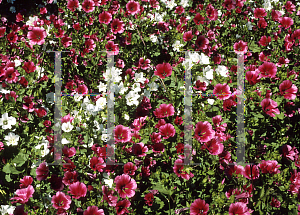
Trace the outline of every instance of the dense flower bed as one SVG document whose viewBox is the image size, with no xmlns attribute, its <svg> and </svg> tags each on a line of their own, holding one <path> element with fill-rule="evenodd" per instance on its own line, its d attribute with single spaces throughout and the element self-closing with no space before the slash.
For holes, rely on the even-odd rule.
<svg viewBox="0 0 300 215">
<path fill-rule="evenodd" d="M 300 155 L 300 124 L 299 77 L 300 4 L 295 1 L 268 1 L 230 0 L 221 1 L 155 0 L 128 1 L 84 0 L 57 1 L 59 14 L 51 14 L 48 10 L 54 2 L 50 0 L 39 6 L 39 14 L 28 17 L 18 11 L 10 10 L 16 17 L 16 22 L 11 23 L 1 14 L 0 35 L 0 107 L 0 154 L 1 158 L 0 189 L 1 214 L 81 214 L 85 215 L 132 214 L 300 214 Z M 52 165 L 55 141 L 54 108 L 56 104 L 54 82 L 62 82 L 62 101 L 61 117 L 63 165 Z M 185 142 L 185 117 L 186 105 L 185 76 L 187 69 L 192 71 L 192 90 L 195 95 L 192 99 L 192 147 Z M 236 162 L 237 136 L 237 119 L 236 108 L 242 101 L 239 96 L 244 94 L 245 164 Z M 109 81 L 113 82 L 115 130 L 112 138 L 107 132 L 107 98 Z M 70 51 L 62 53 L 61 80 L 57 80 L 54 73 L 54 53 L 45 51 Z M 237 86 L 238 63 L 244 57 L 245 89 Z M 107 69 L 108 59 L 113 54 L 115 66 Z M 115 155 L 115 166 L 109 163 L 111 155 Z M 0 4 L 12 4 L 13 1 L 0 0 Z M 107 144 L 111 137 L 114 143 L 114 148 Z M 185 54 L 184 50 L 196 51 Z M 185 165 L 186 160 L 192 165 Z"/>
</svg>

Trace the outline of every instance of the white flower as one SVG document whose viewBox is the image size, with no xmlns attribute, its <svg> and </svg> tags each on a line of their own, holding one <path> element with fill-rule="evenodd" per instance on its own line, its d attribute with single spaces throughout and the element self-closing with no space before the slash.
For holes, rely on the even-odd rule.
<svg viewBox="0 0 300 215">
<path fill-rule="evenodd" d="M 62 126 L 62 130 L 65 132 L 70 132 L 72 130 L 74 126 L 69 122 L 65 123 L 63 123 Z"/>
<path fill-rule="evenodd" d="M 198 76 L 198 80 L 200 80 L 200 82 L 205 82 L 207 87 L 209 84 L 209 80 L 207 78 Z"/>
<path fill-rule="evenodd" d="M 246 25 L 248 29 L 248 30 L 252 30 L 253 26 L 251 23 L 252 22 L 247 22 Z"/>
<path fill-rule="evenodd" d="M 158 84 L 157 84 L 154 82 L 151 83 L 147 85 L 150 87 L 150 91 L 157 91 L 158 89 Z"/>
<path fill-rule="evenodd" d="M 127 101 L 127 105 L 132 106 L 132 105 L 136 105 L 137 106 L 139 104 L 138 99 L 140 96 L 133 91 L 130 91 L 125 97 Z"/>
<path fill-rule="evenodd" d="M 181 2 L 179 4 L 184 8 L 188 6 L 188 0 L 181 0 Z"/>
<path fill-rule="evenodd" d="M 123 82 L 120 82 L 119 87 L 119 93 L 122 95 L 127 91 L 128 87 L 124 87 L 124 86 Z"/>
<path fill-rule="evenodd" d="M 102 92 L 106 92 L 107 85 L 101 82 L 100 83 L 98 86 L 99 91 Z"/>
<path fill-rule="evenodd" d="M 8 113 L 4 113 L 2 116 L 2 118 L 0 118 L 0 125 L 1 125 L 3 129 L 9 129 L 13 128 L 11 126 L 16 124 L 16 119 L 13 117 L 8 117 Z"/>
<path fill-rule="evenodd" d="M 114 180 L 112 179 L 107 179 L 103 178 L 104 183 L 110 187 L 111 189 L 112 187 L 112 186 L 114 182 Z"/>
<path fill-rule="evenodd" d="M 16 206 L 5 205 L 1 205 L 1 206 L 0 210 L 1 214 L 7 214 L 5 213 L 12 214 L 13 214 L 16 207 Z"/>
<path fill-rule="evenodd" d="M 205 65 L 209 64 L 209 57 L 202 53 L 201 52 L 200 59 L 200 64 L 207 64 Z"/>
<path fill-rule="evenodd" d="M 218 15 L 219 17 L 222 16 L 222 11 L 220 10 L 218 10 Z"/>
<path fill-rule="evenodd" d="M 150 40 L 154 43 L 158 42 L 157 41 L 157 36 L 153 35 L 150 35 Z"/>
<path fill-rule="evenodd" d="M 108 134 L 102 134 L 101 136 L 101 140 L 105 142 L 109 141 L 108 140 Z"/>
<path fill-rule="evenodd" d="M 46 94 L 46 101 L 51 104 L 54 104 L 55 100 L 55 94 L 53 92 L 49 92 L 51 93 Z"/>
<path fill-rule="evenodd" d="M 208 103 L 211 105 L 213 105 L 215 100 L 213 99 L 207 99 Z"/>
<path fill-rule="evenodd" d="M 150 99 L 151 95 L 150 91 L 145 89 L 144 90 L 143 96 L 145 96 Z"/>
<path fill-rule="evenodd" d="M 241 36 L 238 34 L 236 34 L 236 38 L 240 38 Z"/>
<path fill-rule="evenodd" d="M 34 26 L 34 23 L 33 25 L 34 21 L 38 21 L 38 17 L 36 16 L 32 17 L 29 17 L 29 19 L 26 23 L 26 25 L 33 26 Z"/>
<path fill-rule="evenodd" d="M 104 109 L 106 105 L 107 102 L 106 97 L 100 97 L 96 102 L 96 107 L 98 110 L 99 111 Z"/>
<path fill-rule="evenodd" d="M 106 71 L 103 75 L 105 79 L 106 82 L 109 82 L 110 80 L 115 83 L 117 83 L 123 79 L 120 77 L 121 73 L 121 69 L 115 68 L 117 67 L 113 67 L 111 68 L 110 68 L 107 70 Z"/>
<path fill-rule="evenodd" d="M 17 67 L 21 65 L 21 61 L 17 59 L 14 60 L 15 66 L 16 67 Z"/>
<path fill-rule="evenodd" d="M 224 77 L 228 77 L 228 73 L 227 75 L 228 69 L 227 70 L 226 66 L 222 65 L 218 65 L 218 67 L 216 69 L 217 74 L 218 74 Z"/>
<path fill-rule="evenodd" d="M 39 78 L 41 77 L 41 73 L 43 73 L 44 72 L 44 68 L 42 68 L 38 66 L 36 66 L 36 70 Z"/>
<path fill-rule="evenodd" d="M 132 87 L 132 91 L 136 93 L 140 92 L 141 91 L 140 84 L 138 83 L 134 83 Z"/>
<path fill-rule="evenodd" d="M 203 70 L 204 76 L 207 78 L 205 79 L 212 80 L 213 78 L 213 71 L 210 66 L 208 66 L 204 68 Z"/>
<path fill-rule="evenodd" d="M 69 141 L 65 138 L 62 138 L 61 144 L 62 143 L 63 144 L 67 144 L 71 142 Z"/>
<path fill-rule="evenodd" d="M 42 141 L 41 144 L 36 145 L 38 146 L 35 146 L 36 149 L 40 149 L 43 145 L 43 150 L 41 152 L 42 157 L 43 157 L 50 153 L 50 149 L 49 151 L 48 146 L 49 141 L 44 138 L 46 137 L 42 137 Z"/>
<path fill-rule="evenodd" d="M 269 1 L 264 0 L 266 1 L 264 2 L 263 6 L 264 4 L 264 9 L 267 11 L 271 10 L 272 8 L 271 2 Z"/>
<path fill-rule="evenodd" d="M 189 59 L 185 59 L 182 63 L 186 70 L 187 70 L 191 69 L 194 64 L 193 65 L 192 59 L 188 58 Z"/>
<path fill-rule="evenodd" d="M 142 72 L 140 73 L 135 73 L 134 81 L 137 82 L 144 84 L 144 83 L 146 80 L 147 79 L 143 77 L 143 73 Z"/>
<path fill-rule="evenodd" d="M 179 48 L 185 45 L 181 44 L 179 40 L 176 40 L 174 44 L 172 46 L 174 51 L 179 51 Z"/>
<path fill-rule="evenodd" d="M 125 113 L 124 116 L 125 119 L 128 120 L 130 119 L 129 115 Z"/>
<path fill-rule="evenodd" d="M 166 5 L 166 7 L 171 9 L 171 11 L 174 7 L 178 6 L 177 5 L 174 0 L 169 0 L 171 1 L 168 0 L 164 2 Z"/>
<path fill-rule="evenodd" d="M 15 133 L 9 132 L 8 135 L 6 135 L 4 139 L 7 141 L 7 146 L 14 145 L 12 146 L 18 145 L 19 137 L 21 136 L 17 135 L 13 134 Z"/>
<path fill-rule="evenodd" d="M 191 58 L 191 59 L 193 63 L 197 63 L 201 58 L 201 56 L 196 52 L 192 53 L 191 52 L 189 57 Z"/>
<path fill-rule="evenodd" d="M 82 108 L 86 108 L 87 105 L 90 104 L 90 101 L 88 97 L 86 95 L 84 99 L 83 98 L 83 103 L 81 105 Z"/>
<path fill-rule="evenodd" d="M 83 99 L 83 95 L 82 94 L 75 93 L 74 92 L 73 97 L 76 102 L 82 101 L 80 100 Z"/>
<path fill-rule="evenodd" d="M 1 84 L 0 87 L 0 93 L 5 94 L 10 93 L 10 91 L 8 90 L 3 89 Z"/>
</svg>

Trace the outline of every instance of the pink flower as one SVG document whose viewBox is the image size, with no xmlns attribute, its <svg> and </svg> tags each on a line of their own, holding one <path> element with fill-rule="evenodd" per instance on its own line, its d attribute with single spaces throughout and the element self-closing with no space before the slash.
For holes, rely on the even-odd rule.
<svg viewBox="0 0 300 215">
<path fill-rule="evenodd" d="M 261 77 L 267 77 L 271 78 L 275 77 L 277 72 L 277 68 L 275 64 L 270 62 L 264 62 L 258 69 L 261 74 Z"/>
<path fill-rule="evenodd" d="M 74 117 L 71 117 L 70 114 L 71 113 L 68 114 L 65 116 L 61 118 L 61 123 L 65 123 L 70 122 L 72 123 L 74 119 Z"/>
<path fill-rule="evenodd" d="M 41 118 L 46 116 L 47 114 L 47 110 L 45 108 L 41 107 L 39 108 L 34 110 L 34 111 L 37 115 L 37 116 Z"/>
<path fill-rule="evenodd" d="M 258 43 L 262 46 L 266 46 L 271 42 L 271 38 L 269 35 L 268 39 L 266 36 L 262 36 Z"/>
<path fill-rule="evenodd" d="M 251 215 L 249 214 L 253 212 L 253 211 L 247 207 L 247 204 L 242 202 L 235 202 L 237 203 L 232 203 L 229 208 L 229 215 Z"/>
<path fill-rule="evenodd" d="M 174 108 L 172 104 L 162 104 L 153 112 L 156 117 L 159 118 L 165 118 L 171 116 L 173 116 L 175 112 Z"/>
<path fill-rule="evenodd" d="M 163 139 L 167 139 L 174 136 L 176 132 L 174 126 L 172 124 L 168 123 L 167 124 L 160 127 L 159 128 L 159 132 L 160 130 L 159 134 L 163 136 Z"/>
<path fill-rule="evenodd" d="M 213 139 L 204 144 L 204 146 L 203 147 L 208 149 L 209 153 L 212 155 L 218 155 L 222 153 L 224 148 L 224 145 L 218 142 L 216 138 L 213 138 Z"/>
<path fill-rule="evenodd" d="M 3 27 L 0 27 L 0 39 L 2 36 L 3 38 L 6 31 L 6 27 L 5 26 L 1 26 Z"/>
<path fill-rule="evenodd" d="M 175 162 L 173 169 L 174 172 L 177 176 L 185 179 L 188 180 L 192 177 L 195 176 L 191 173 L 188 174 L 186 171 L 183 171 L 184 167 L 184 163 L 182 159 L 177 159 Z"/>
<path fill-rule="evenodd" d="M 22 67 L 25 71 L 25 72 L 29 74 L 30 73 L 34 72 L 36 69 L 35 64 L 34 66 L 34 62 L 30 61 L 26 62 L 25 62 L 23 67 Z"/>
<path fill-rule="evenodd" d="M 113 196 L 114 191 L 112 190 L 108 190 L 108 188 L 107 187 L 103 185 L 102 188 L 103 196 L 103 200 L 107 201 L 110 207 L 111 206 L 116 206 L 118 198 L 117 196 Z"/>
<path fill-rule="evenodd" d="M 38 181 L 41 181 L 47 179 L 47 178 L 49 174 L 49 168 L 47 167 L 45 162 L 44 162 L 40 164 L 38 168 L 37 166 L 36 173 L 36 177 Z"/>
<path fill-rule="evenodd" d="M 139 2 L 136 2 L 132 0 L 130 1 L 126 4 L 126 6 L 127 12 L 132 15 L 133 15 L 137 14 L 140 10 L 140 6 Z"/>
<path fill-rule="evenodd" d="M 268 15 L 267 14 L 267 13 L 265 9 L 263 8 L 256 8 L 254 11 L 254 17 L 257 18 L 262 18 Z"/>
<path fill-rule="evenodd" d="M 280 19 L 280 24 L 282 24 L 277 27 L 284 27 L 286 29 L 290 28 L 294 23 L 293 19 L 289 17 L 284 17 Z"/>
<path fill-rule="evenodd" d="M 75 11 L 75 9 L 79 7 L 79 1 L 77 0 L 68 0 L 67 7 L 67 8 L 73 12 Z"/>
<path fill-rule="evenodd" d="M 117 176 L 114 181 L 115 185 L 116 183 L 116 187 L 115 190 L 120 194 L 118 195 L 122 198 L 126 198 L 126 197 L 130 198 L 134 196 L 135 195 L 135 191 L 133 190 L 137 189 L 137 185 L 134 179 L 132 179 L 129 175 L 123 174 L 121 176 Z"/>
<path fill-rule="evenodd" d="M 72 184 L 69 187 L 70 191 L 67 192 L 70 193 L 75 196 L 72 196 L 73 198 L 78 199 L 82 197 L 85 197 L 87 192 L 87 188 L 85 184 L 80 182 L 76 182 Z"/>
<path fill-rule="evenodd" d="M 257 24 L 259 28 L 263 28 L 263 29 L 267 27 L 268 25 L 265 19 L 263 18 L 261 18 L 258 23 L 259 24 Z"/>
<path fill-rule="evenodd" d="M 246 53 L 248 48 L 247 44 L 248 43 L 241 40 L 240 41 L 234 44 L 234 52 L 237 54 L 244 54 Z"/>
<path fill-rule="evenodd" d="M 266 98 L 262 100 L 261 105 L 264 112 L 272 117 L 275 117 L 275 114 L 273 113 L 280 114 L 280 112 L 278 108 L 276 108 L 277 106 L 277 102 L 274 101 L 270 99 Z"/>
<path fill-rule="evenodd" d="M 208 212 L 209 208 L 209 204 L 206 204 L 204 200 L 198 199 L 196 199 L 190 206 L 190 215 L 196 215 L 201 214 L 206 215 Z"/>
<path fill-rule="evenodd" d="M 215 136 L 215 132 L 212 128 L 212 125 L 207 121 L 203 122 L 198 122 L 196 125 L 195 131 L 195 135 L 194 137 L 197 141 L 201 142 L 205 142 L 203 143 L 210 141 Z"/>
<path fill-rule="evenodd" d="M 11 43 L 16 43 L 18 38 L 18 36 L 13 32 L 12 32 L 8 34 L 7 37 L 8 41 Z"/>
<path fill-rule="evenodd" d="M 290 145 L 286 145 L 286 144 L 282 146 L 282 152 L 284 157 L 288 158 L 293 161 L 294 161 L 294 157 L 298 154 L 298 150 L 293 146 L 292 148 Z"/>
<path fill-rule="evenodd" d="M 144 70 L 147 70 L 150 66 L 150 62 L 152 62 L 148 59 L 145 60 L 144 58 L 140 58 L 139 61 L 138 68 L 140 68 Z"/>
<path fill-rule="evenodd" d="M 105 215 L 103 209 L 98 209 L 98 207 L 96 206 L 89 206 L 86 211 L 84 211 L 83 215 Z"/>
<path fill-rule="evenodd" d="M 119 201 L 116 205 L 115 210 L 116 208 L 117 215 L 122 215 L 126 213 L 130 213 L 129 212 L 127 208 L 129 208 L 131 204 L 129 200 L 125 199 L 126 200 Z"/>
<path fill-rule="evenodd" d="M 158 64 L 156 67 L 156 71 L 154 71 L 154 75 L 156 75 L 160 77 L 161 79 L 165 79 L 166 77 L 171 76 L 172 72 L 172 67 L 169 63 L 165 63 L 165 62 L 161 64 Z"/>
<path fill-rule="evenodd" d="M 194 36 L 193 37 L 192 31 L 187 31 L 189 32 L 185 32 L 183 35 L 183 40 L 186 42 L 190 41 Z"/>
<path fill-rule="evenodd" d="M 99 15 L 99 22 L 102 23 L 106 24 L 107 25 L 111 22 L 112 18 L 112 17 L 111 13 L 110 13 L 106 11 L 105 11 L 100 14 Z"/>
<path fill-rule="evenodd" d="M 274 207 L 279 208 L 281 204 L 279 200 L 278 200 L 273 197 L 272 196 L 272 200 L 270 204 L 273 208 Z"/>
<path fill-rule="evenodd" d="M 84 84 L 80 85 L 78 85 L 78 87 L 74 90 L 79 94 L 88 94 L 88 87 Z"/>
<path fill-rule="evenodd" d="M 103 159 L 104 158 L 98 157 L 92 157 L 90 160 L 90 167 L 95 171 L 103 172 L 103 170 L 106 166 L 106 164 Z"/>
<path fill-rule="evenodd" d="M 5 78 L 6 76 L 5 81 L 8 83 L 14 83 L 12 82 L 16 83 L 18 81 L 18 77 L 16 77 L 20 75 L 20 73 L 13 67 L 9 67 L 4 70 L 5 72 Z"/>
<path fill-rule="evenodd" d="M 217 97 L 218 99 L 223 100 L 229 99 L 231 97 L 231 93 L 230 88 L 225 82 L 223 85 L 219 83 L 220 84 L 217 84 L 214 88 L 213 92 Z"/>
<path fill-rule="evenodd" d="M 116 142 L 120 142 L 124 143 L 130 141 L 131 137 L 131 135 L 130 128 L 126 127 L 125 127 L 122 125 L 117 125 L 115 128 L 115 137 L 114 137 Z"/>
<path fill-rule="evenodd" d="M 9 200 L 15 199 L 13 200 L 18 200 L 10 203 L 13 203 L 11 204 L 15 203 L 19 203 L 23 204 L 27 203 L 30 197 L 33 197 L 33 194 L 35 191 L 32 185 L 30 185 L 26 188 L 22 189 L 17 189 L 16 194 L 17 195 Z"/>
<path fill-rule="evenodd" d="M 206 8 L 206 13 L 209 19 L 212 20 L 217 20 L 218 18 L 218 13 L 217 9 L 215 9 L 210 3 Z"/>
<path fill-rule="evenodd" d="M 135 175 L 135 170 L 136 172 L 137 168 L 132 162 L 127 162 L 124 166 L 124 171 L 123 169 L 124 173 L 124 174 L 133 175 Z"/>
<path fill-rule="evenodd" d="M 61 209 L 68 210 L 70 207 L 70 205 L 72 201 L 71 202 L 71 197 L 67 195 L 66 195 L 62 192 L 58 191 L 52 198 L 53 207 L 56 209 Z"/>
<path fill-rule="evenodd" d="M 95 7 L 94 1 L 90 0 L 84 0 L 84 2 L 82 4 L 82 8 L 86 13 L 90 13 L 90 12 L 94 11 L 94 5 Z"/>
<path fill-rule="evenodd" d="M 96 45 L 93 39 L 89 39 L 85 41 L 85 45 L 88 51 L 94 51 L 94 50 L 96 46 Z"/>
<path fill-rule="evenodd" d="M 298 88 L 293 84 L 292 85 L 292 81 L 288 80 L 286 80 L 282 82 L 279 86 L 280 91 L 281 95 L 284 95 L 284 98 L 292 100 L 294 100 L 296 97 L 297 92 Z"/>
<path fill-rule="evenodd" d="M 112 41 L 108 41 L 106 45 L 105 46 L 105 47 L 108 52 L 107 57 L 108 56 L 113 55 L 117 55 L 119 53 L 119 49 L 118 44 L 114 44 L 114 42 Z M 112 54 L 110 53 L 109 52 L 112 52 Z"/>
<path fill-rule="evenodd" d="M 41 45 L 45 43 L 45 40 L 43 40 L 47 37 L 47 33 L 45 29 L 37 27 L 32 27 L 32 30 L 28 32 L 28 35 L 27 36 L 30 41 L 30 45 L 36 45 L 34 44 Z"/>
<path fill-rule="evenodd" d="M 264 173 L 277 174 L 281 172 L 278 170 L 280 167 L 280 166 L 276 160 L 267 160 L 269 161 L 262 160 L 262 161 L 259 165 L 258 163 L 258 167 L 261 169 L 262 173 Z"/>
<path fill-rule="evenodd" d="M 114 19 L 111 24 L 111 31 L 115 34 L 120 33 L 120 34 L 124 32 L 125 28 L 124 30 L 124 25 L 123 21 L 121 21 L 118 19 Z"/>
<path fill-rule="evenodd" d="M 33 180 L 34 179 L 30 176 L 24 176 L 24 178 L 22 179 L 20 179 L 20 183 L 22 184 L 18 185 L 21 187 L 19 188 L 25 188 L 32 184 Z"/>
</svg>

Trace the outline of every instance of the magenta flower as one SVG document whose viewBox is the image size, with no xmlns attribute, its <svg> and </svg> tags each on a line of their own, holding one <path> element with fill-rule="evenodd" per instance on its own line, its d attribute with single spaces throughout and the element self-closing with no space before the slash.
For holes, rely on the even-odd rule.
<svg viewBox="0 0 300 215">
<path fill-rule="evenodd" d="M 130 177 L 129 175 L 123 174 L 121 176 L 117 176 L 114 181 L 115 185 L 116 183 L 116 187 L 115 189 L 119 194 L 120 197 L 123 198 L 129 197 L 130 198 L 134 196 L 135 195 L 135 191 L 133 190 L 137 189 L 137 185 L 135 180 Z"/>
<path fill-rule="evenodd" d="M 261 77 L 268 77 L 272 78 L 276 76 L 277 70 L 277 68 L 275 64 L 270 62 L 265 62 L 260 66 L 259 66 L 258 70 L 260 71 L 261 75 Z"/>
<path fill-rule="evenodd" d="M 30 176 L 24 176 L 23 179 L 20 179 L 20 183 L 22 184 L 18 185 L 21 187 L 19 188 L 25 188 L 32 184 L 33 180 L 34 179 Z"/>
<path fill-rule="evenodd" d="M 43 40 L 47 37 L 47 33 L 45 29 L 37 27 L 32 27 L 31 31 L 29 31 L 27 36 L 30 41 L 30 45 L 36 45 L 34 44 L 41 45 L 45 43 L 45 40 Z"/>
<path fill-rule="evenodd" d="M 150 62 L 152 62 L 148 59 L 145 60 L 144 58 L 140 58 L 139 61 L 138 68 L 140 68 L 144 70 L 147 70 L 150 66 Z"/>
<path fill-rule="evenodd" d="M 154 197 L 153 193 L 147 193 L 144 198 L 145 202 L 148 206 L 152 206 L 153 205 Z"/>
<path fill-rule="evenodd" d="M 95 7 L 94 1 L 90 0 L 84 0 L 84 2 L 82 4 L 82 8 L 86 13 L 90 13 L 90 12 L 94 11 L 94 5 Z"/>
<path fill-rule="evenodd" d="M 29 74 L 30 73 L 34 72 L 36 69 L 35 64 L 34 66 L 34 62 L 30 61 L 26 62 L 25 62 L 23 67 L 22 67 L 25 71 L 25 72 Z"/>
<path fill-rule="evenodd" d="M 67 4 L 67 8 L 73 12 L 75 11 L 75 9 L 79 7 L 79 1 L 77 0 L 69 0 Z"/>
<path fill-rule="evenodd" d="M 279 208 L 281 204 L 279 200 L 278 200 L 273 197 L 272 196 L 272 200 L 270 204 L 273 208 L 274 207 Z"/>
<path fill-rule="evenodd" d="M 135 170 L 136 172 L 137 168 L 132 162 L 127 162 L 124 166 L 124 171 L 123 169 L 124 174 L 133 175 L 135 175 Z"/>
<path fill-rule="evenodd" d="M 267 13 L 265 9 L 263 8 L 256 8 L 254 11 L 254 17 L 257 18 L 262 18 L 268 15 L 267 14 Z"/>
<path fill-rule="evenodd" d="M 111 31 L 115 34 L 120 33 L 120 34 L 124 32 L 125 28 L 124 30 L 124 25 L 123 21 L 121 21 L 118 19 L 114 19 L 111 24 Z"/>
<path fill-rule="evenodd" d="M 87 188 L 85 184 L 80 182 L 76 182 L 72 184 L 69 187 L 70 191 L 67 192 L 70 193 L 71 193 L 73 198 L 78 199 L 82 197 L 85 197 L 87 192 Z"/>
<path fill-rule="evenodd" d="M 156 71 L 154 71 L 154 75 L 158 76 L 162 79 L 164 79 L 169 76 L 171 76 L 172 72 L 172 67 L 169 63 L 165 63 L 165 62 L 161 64 L 158 64 L 156 67 Z"/>
<path fill-rule="evenodd" d="M 78 181 L 77 179 L 78 175 L 79 174 L 75 171 L 71 172 L 70 171 L 66 171 L 64 174 L 64 176 L 62 182 L 66 185 L 70 185 Z"/>
<path fill-rule="evenodd" d="M 277 27 L 284 27 L 282 28 L 287 29 L 291 27 L 294 23 L 293 19 L 289 17 L 284 17 L 280 19 L 280 24 L 282 24 Z"/>
<path fill-rule="evenodd" d="M 137 14 L 140 10 L 140 6 L 139 2 L 136 2 L 132 0 L 130 1 L 126 4 L 126 6 L 127 12 L 132 15 L 133 15 Z"/>
<path fill-rule="evenodd" d="M 251 215 L 249 214 L 253 212 L 253 211 L 247 207 L 247 204 L 242 202 L 235 202 L 237 203 L 232 203 L 229 208 L 229 215 Z"/>
<path fill-rule="evenodd" d="M 207 149 L 211 155 L 218 155 L 222 153 L 224 148 L 224 145 L 218 142 L 216 138 L 214 138 L 203 145 L 205 146 L 203 147 L 207 148 Z"/>
<path fill-rule="evenodd" d="M 162 104 L 153 112 L 156 117 L 159 118 L 164 118 L 169 116 L 173 116 L 175 112 L 174 108 L 172 104 Z"/>
<path fill-rule="evenodd" d="M 190 173 L 189 174 L 185 171 L 183 171 L 184 167 L 184 163 L 182 159 L 177 159 L 175 162 L 173 169 L 174 172 L 177 176 L 185 179 L 188 180 L 194 176 L 194 174 Z"/>
<path fill-rule="evenodd" d="M 119 142 L 124 143 L 130 141 L 131 137 L 131 133 L 130 128 L 126 127 L 122 125 L 117 125 L 115 128 L 115 133 L 114 137 L 116 142 Z"/>
<path fill-rule="evenodd" d="M 111 13 L 107 12 L 108 11 L 104 11 L 100 14 L 99 15 L 99 22 L 102 23 L 106 24 L 107 25 L 111 22 L 112 18 L 112 17 Z"/>
<path fill-rule="evenodd" d="M 193 37 L 192 31 L 187 31 L 189 32 L 185 32 L 183 35 L 183 40 L 186 42 L 190 41 L 194 36 Z"/>
<path fill-rule="evenodd" d="M 198 199 L 196 199 L 190 206 L 190 215 L 197 215 L 201 214 L 206 215 L 208 212 L 209 208 L 209 204 L 206 204 L 204 200 Z"/>
<path fill-rule="evenodd" d="M 98 207 L 96 206 L 89 206 L 86 211 L 84 211 L 83 215 L 105 215 L 103 209 L 98 209 Z"/>
<path fill-rule="evenodd" d="M 133 144 L 132 149 L 133 154 L 137 156 L 138 157 L 143 157 L 147 155 L 144 153 L 148 152 L 148 147 L 143 145 L 145 144 L 141 142 L 142 143 L 139 143 Z"/>
<path fill-rule="evenodd" d="M 207 121 L 203 122 L 198 122 L 196 125 L 195 131 L 195 135 L 194 137 L 197 141 L 201 142 L 205 142 L 203 143 L 210 141 L 215 136 L 215 132 L 212 128 L 212 125 Z"/>
<path fill-rule="evenodd" d="M 126 214 L 129 213 L 128 209 L 126 208 L 129 208 L 131 204 L 129 200 L 125 199 L 126 200 L 119 201 L 116 205 L 115 210 L 116 208 L 117 215 L 122 215 L 126 213 Z"/>
<path fill-rule="evenodd" d="M 11 204 L 15 203 L 19 203 L 23 204 L 27 203 L 30 197 L 33 197 L 33 194 L 35 191 L 32 185 L 30 185 L 26 188 L 22 189 L 17 189 L 16 194 L 17 195 L 9 200 L 15 199 L 13 200 L 18 200 L 10 203 L 13 203 Z"/>
<path fill-rule="evenodd" d="M 251 174 L 251 170 L 250 165 L 246 165 L 245 167 L 245 171 L 243 172 L 245 177 L 248 179 L 255 179 L 259 178 L 259 170 L 257 165 L 253 165 L 252 168 L 252 176 Z"/>
<path fill-rule="evenodd" d="M 237 54 L 245 54 L 247 51 L 248 47 L 247 45 L 248 43 L 241 40 L 240 41 L 234 44 L 234 52 Z"/>
<path fill-rule="evenodd" d="M 88 87 L 84 84 L 80 85 L 78 85 L 78 87 L 74 90 L 79 94 L 88 94 Z"/>
<path fill-rule="evenodd" d="M 47 178 L 49 174 L 49 169 L 45 162 L 44 162 L 40 164 L 38 168 L 37 166 L 36 173 L 36 177 L 38 181 L 41 181 L 47 179 Z"/>
<path fill-rule="evenodd" d="M 176 132 L 176 131 L 173 125 L 169 123 L 168 123 L 164 125 L 159 127 L 159 132 L 160 130 L 159 134 L 164 137 L 163 138 L 163 139 L 167 139 L 171 137 L 175 137 L 174 136 Z"/>
<path fill-rule="evenodd" d="M 284 98 L 292 100 L 294 100 L 296 97 L 297 92 L 298 88 L 293 84 L 292 85 L 292 81 L 288 80 L 286 80 L 282 82 L 279 86 L 280 91 L 281 95 L 284 95 Z"/>
<path fill-rule="evenodd" d="M 107 201 L 110 207 L 111 206 L 116 206 L 118 198 L 118 197 L 113 195 L 114 193 L 114 191 L 112 190 L 108 190 L 108 188 L 107 187 L 103 185 L 102 188 L 103 196 L 103 200 Z"/>
<path fill-rule="evenodd" d="M 275 117 L 275 114 L 273 113 L 280 114 L 280 112 L 278 108 L 276 108 L 277 106 L 277 102 L 274 101 L 270 99 L 266 98 L 262 100 L 261 105 L 264 112 L 272 117 Z"/>
<path fill-rule="evenodd" d="M 67 195 L 66 195 L 62 192 L 58 191 L 52 198 L 53 207 L 56 209 L 61 209 L 68 210 L 70 207 L 70 205 L 72 201 L 71 202 L 71 197 Z"/>
<path fill-rule="evenodd" d="M 196 41 L 195 42 L 196 45 L 200 50 L 207 49 L 209 42 L 209 40 L 202 35 L 198 36 Z"/>
<path fill-rule="evenodd" d="M 225 82 L 223 85 L 219 83 L 220 84 L 218 84 L 214 87 L 213 94 L 215 94 L 216 95 L 218 99 L 223 100 L 229 99 L 231 97 L 231 93 L 230 88 Z"/>
</svg>

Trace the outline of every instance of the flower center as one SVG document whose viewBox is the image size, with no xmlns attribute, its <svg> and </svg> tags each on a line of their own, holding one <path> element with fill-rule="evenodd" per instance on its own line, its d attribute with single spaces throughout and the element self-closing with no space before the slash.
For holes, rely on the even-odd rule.
<svg viewBox="0 0 300 215">
<path fill-rule="evenodd" d="M 3 123 L 4 125 L 8 125 L 8 120 L 4 120 Z"/>
</svg>

